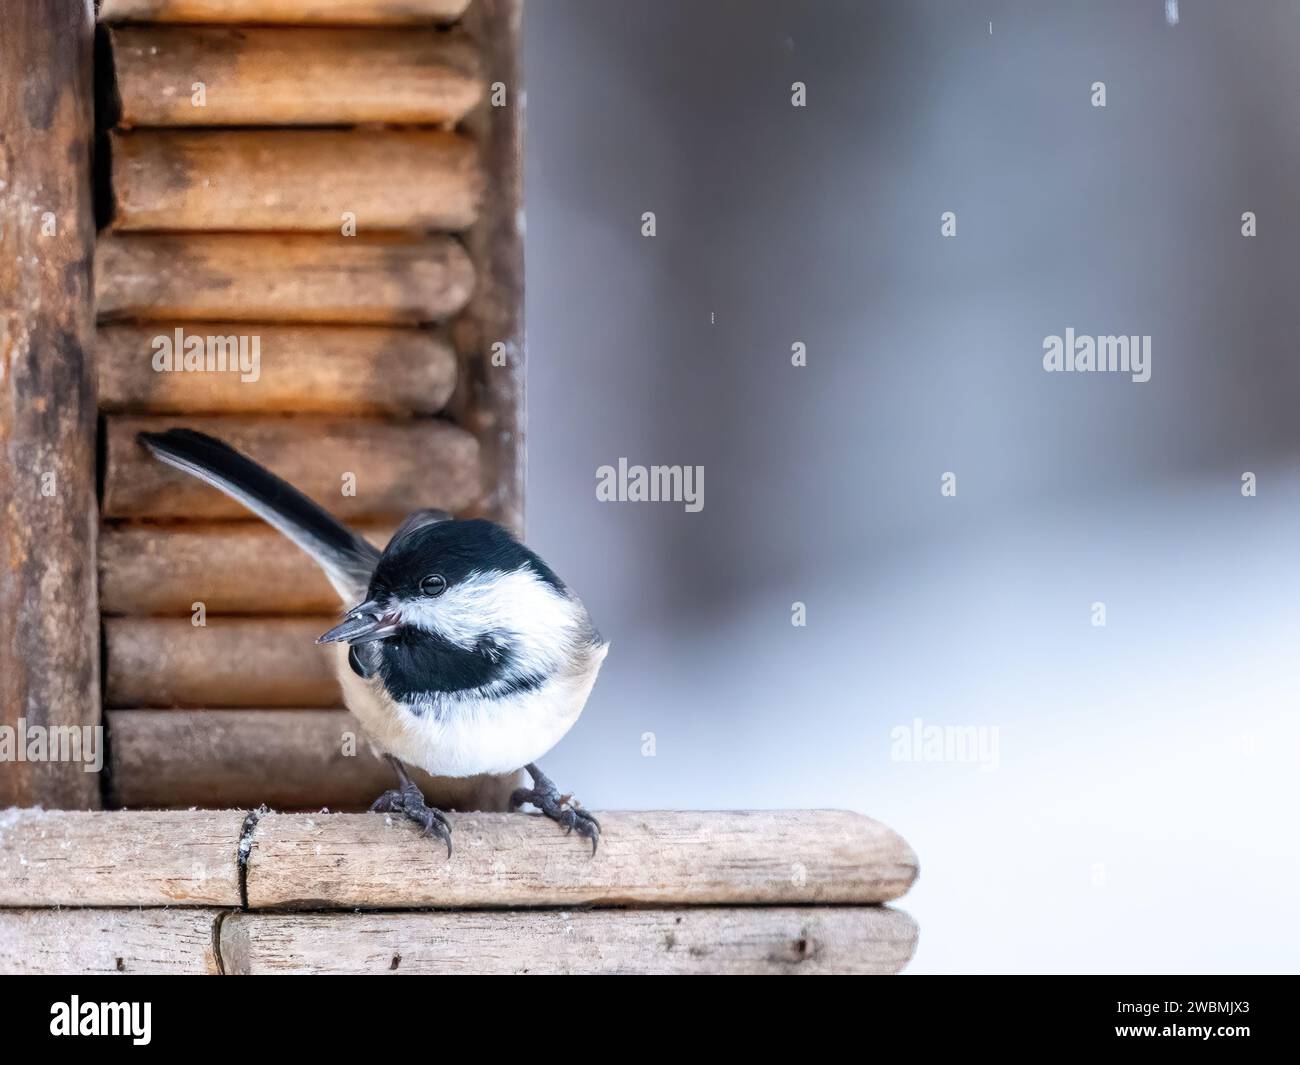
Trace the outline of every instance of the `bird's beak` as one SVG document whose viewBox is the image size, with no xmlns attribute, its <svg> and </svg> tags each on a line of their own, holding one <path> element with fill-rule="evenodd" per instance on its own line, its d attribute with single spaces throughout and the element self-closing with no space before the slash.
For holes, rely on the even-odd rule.
<svg viewBox="0 0 1300 1065">
<path fill-rule="evenodd" d="M 386 638 L 398 632 L 401 624 L 401 615 L 395 611 L 385 609 L 376 600 L 369 600 L 352 609 L 340 624 L 318 637 L 316 643 L 346 642 L 351 645 L 366 643 Z"/>
</svg>

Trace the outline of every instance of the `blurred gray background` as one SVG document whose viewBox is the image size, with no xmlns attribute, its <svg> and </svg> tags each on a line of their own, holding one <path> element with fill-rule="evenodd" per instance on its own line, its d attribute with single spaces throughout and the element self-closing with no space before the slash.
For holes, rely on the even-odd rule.
<svg viewBox="0 0 1300 1065">
<path fill-rule="evenodd" d="M 922 928 L 912 972 L 1290 970 L 1300 967 L 1298 796 L 1300 665 L 1300 374 L 1295 327 L 1300 146 L 1300 3 L 1182 1 L 1170 26 L 1163 1 L 987 3 L 530 0 L 526 25 L 530 540 L 586 601 L 613 648 L 585 716 L 544 765 L 593 807 L 847 807 L 875 815 L 903 833 L 921 856 L 921 880 L 902 904 Z M 1152 380 L 1043 372 L 1043 338 L 1072 326 L 1080 333 L 1152 335 Z M 596 502 L 595 469 L 618 461 L 704 465 L 705 506 Z M 997 765 L 893 760 L 890 729 L 922 723 L 997 729 Z M 940 237 L 941 212 L 957 212 L 957 237 Z M 658 236 L 640 236 L 641 212 L 657 212 Z M 789 365 L 794 340 L 808 344 L 807 368 Z M 794 80 L 808 84 L 808 107 L 790 106 Z M 1107 108 L 1090 106 L 1092 82 L 1106 82 Z M 1242 498 L 1242 472 L 1258 475 L 1258 497 Z M 957 497 L 940 497 L 943 472 L 957 473 Z M 791 627 L 793 601 L 807 603 L 808 626 Z M 1245 210 L 1257 212 L 1258 237 L 1240 235 Z M 1092 625 L 1092 603 L 1106 603 L 1106 627 Z"/>
</svg>

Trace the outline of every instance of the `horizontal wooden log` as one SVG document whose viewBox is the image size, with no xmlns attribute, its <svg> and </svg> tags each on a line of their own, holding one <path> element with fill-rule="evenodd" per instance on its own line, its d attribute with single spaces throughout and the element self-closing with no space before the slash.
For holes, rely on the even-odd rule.
<svg viewBox="0 0 1300 1065">
<path fill-rule="evenodd" d="M 457 133 L 435 130 L 314 130 L 192 131 L 146 130 L 111 135 L 114 204 L 113 225 L 117 230 L 210 231 L 270 230 L 368 233 L 378 230 L 463 230 L 476 219 L 483 183 L 475 143 Z"/>
<path fill-rule="evenodd" d="M 121 109 L 119 121 L 122 126 L 320 126 L 370 123 L 454 125 L 480 103 L 485 89 L 476 47 L 468 39 L 435 29 L 277 28 L 142 25 L 114 27 L 109 33 Z M 194 86 L 202 84 L 201 106 Z"/>
<path fill-rule="evenodd" d="M 906 913 L 882 907 L 801 908 L 782 907 L 635 911 L 299 914 L 243 913 L 212 909 L 20 909 L 0 912 L 0 973 L 7 974 L 357 974 L 887 974 L 901 971 L 914 953 L 918 927 Z"/>
<path fill-rule="evenodd" d="M 110 615 L 190 615 L 196 602 L 202 602 L 210 615 L 323 615 L 339 610 L 340 600 L 316 564 L 294 544 L 269 526 L 249 523 L 204 525 L 110 525 L 99 533 L 100 612 Z M 381 549 L 391 532 L 391 527 L 361 531 Z"/>
<path fill-rule="evenodd" d="M 304 914 L 236 913 L 224 919 L 220 929 L 220 949 L 226 973 L 232 974 L 683 974 L 887 974 L 899 972 L 913 956 L 918 927 L 906 913 L 882 907 L 752 907 L 691 909 L 503 912 Z"/>
<path fill-rule="evenodd" d="M 342 699 L 334 671 L 335 648 L 315 645 L 315 638 L 337 622 L 337 616 L 312 618 L 243 618 L 209 617 L 201 627 L 184 618 L 108 618 L 104 620 L 106 703 L 115 707 L 338 707 Z"/>
<path fill-rule="evenodd" d="M 419 507 L 432 506 L 455 512 L 468 507 L 480 494 L 477 441 L 467 431 L 437 420 L 393 422 L 361 418 L 137 417 L 120 416 L 107 419 L 102 512 L 108 518 L 226 519 L 251 517 L 244 507 L 208 485 L 153 458 L 137 441 L 137 433 L 182 426 L 204 431 L 222 439 L 267 466 L 341 519 L 400 518 Z"/>
<path fill-rule="evenodd" d="M 218 23 L 362 25 L 416 25 L 453 22 L 463 14 L 470 0 L 102 0 L 99 17 L 106 22 Z"/>
<path fill-rule="evenodd" d="M 546 818 L 517 814 L 462 814 L 453 818 L 453 857 L 419 834 L 417 826 L 400 818 L 371 815 L 268 815 L 257 824 L 246 872 L 250 906 L 316 908 L 363 906 L 377 908 L 600 905 L 875 904 L 902 896 L 917 874 L 916 856 L 898 834 L 870 818 L 843 811 L 662 812 L 601 812 L 602 836 L 594 858 L 584 841 L 565 835 Z"/>
<path fill-rule="evenodd" d="M 601 845 L 598 854 L 542 816 L 519 813 L 453 814 L 453 857 L 406 820 L 386 814 L 265 813 L 250 818 L 238 810 L 154 812 L 55 812 L 14 809 L 0 815 L 0 906 L 238 905 L 240 858 L 244 859 L 248 907 L 258 909 L 551 908 L 581 906 L 747 906 L 872 905 L 902 896 L 916 876 L 916 857 L 904 841 L 880 822 L 846 811 L 603 812 Z M 250 738 L 240 730 L 277 715 L 230 712 L 224 725 L 206 730 L 193 713 L 111 711 L 115 753 L 121 738 L 165 774 L 191 754 L 198 756 L 191 771 L 203 774 L 205 749 L 229 743 L 247 754 L 268 781 L 283 770 L 272 756 L 256 754 L 256 740 L 272 738 L 273 729 Z M 146 752 L 138 743 L 137 721 L 174 722 L 188 718 L 178 731 L 153 733 L 153 747 Z M 115 773 L 135 768 L 129 759 L 114 763 Z M 166 735 L 176 744 L 169 749 L 156 742 Z M 335 751 L 343 731 L 333 724 Z M 274 731 L 286 731 L 286 711 Z M 343 758 L 334 767 L 348 773 Z"/>
<path fill-rule="evenodd" d="M 239 906 L 238 846 L 246 814 L 239 810 L 167 812 L 65 812 L 13 808 L 0 811 L 0 906 Z"/>
<path fill-rule="evenodd" d="M 239 326 L 217 322 L 197 322 L 173 329 L 154 324 L 121 324 L 100 326 L 96 347 L 100 409 L 109 413 L 262 413 L 433 414 L 443 409 L 455 388 L 457 373 L 456 353 L 443 333 L 420 329 L 361 326 L 287 326 L 264 323 Z M 186 344 L 190 346 L 191 369 L 185 369 Z M 235 352 L 242 341 L 243 363 Z M 197 361 L 200 343 L 204 362 Z"/>
<path fill-rule="evenodd" d="M 0 912 L 0 975 L 110 974 L 215 975 L 219 972 L 217 923 L 227 911 L 214 909 L 20 909 Z"/>
<path fill-rule="evenodd" d="M 131 807 L 172 807 L 236 805 L 252 808 L 263 804 L 288 809 L 366 809 L 381 792 L 395 785 L 391 767 L 371 751 L 356 720 L 344 710 L 109 710 L 106 714 L 110 738 L 110 791 L 114 804 Z M 437 780 L 416 772 L 429 802 L 443 809 L 505 810 L 511 791 L 521 782 L 518 775 Z"/>
<path fill-rule="evenodd" d="M 267 234 L 105 234 L 95 244 L 95 286 L 99 320 L 146 319 L 175 323 L 200 320 L 419 324 L 447 319 L 462 309 L 473 291 L 474 268 L 463 246 L 451 236 Z"/>
</svg>

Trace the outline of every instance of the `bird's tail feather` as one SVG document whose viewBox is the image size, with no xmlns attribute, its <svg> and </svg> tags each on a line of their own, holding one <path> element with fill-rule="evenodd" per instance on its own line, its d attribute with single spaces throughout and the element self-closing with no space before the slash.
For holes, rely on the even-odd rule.
<svg viewBox="0 0 1300 1065">
<path fill-rule="evenodd" d="M 195 430 L 177 428 L 160 433 L 139 433 L 138 439 L 156 458 L 213 485 L 251 510 L 304 550 L 323 570 L 345 602 L 352 602 L 365 591 L 380 551 L 294 487 L 222 441 Z"/>
</svg>

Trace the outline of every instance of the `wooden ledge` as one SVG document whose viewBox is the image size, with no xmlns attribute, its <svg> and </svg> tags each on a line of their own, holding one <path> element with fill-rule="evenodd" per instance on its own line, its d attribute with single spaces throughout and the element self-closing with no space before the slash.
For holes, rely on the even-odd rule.
<svg viewBox="0 0 1300 1065">
<path fill-rule="evenodd" d="M 895 832 L 868 817 L 843 811 L 601 812 L 604 834 L 597 854 L 541 816 L 496 813 L 452 814 L 454 856 L 403 819 L 381 814 L 277 814 L 258 811 L 68 812 L 0 810 L 0 973 L 789 973 L 894 973 L 911 959 L 919 933 L 910 916 L 877 904 L 903 895 L 917 874 L 916 856 Z"/>
<path fill-rule="evenodd" d="M 0 906 L 239 906 L 240 882 L 237 851 L 246 816 L 243 811 L 135 812 L 118 811 L 70 812 L 12 808 L 0 811 Z"/>
<path fill-rule="evenodd" d="M 224 972 L 228 974 L 607 974 L 731 974 L 799 973 L 884 974 L 899 972 L 914 954 L 918 927 L 909 915 L 886 907 L 789 907 L 566 911 L 560 910 L 319 914 L 234 913 L 220 923 L 218 945 Z"/>
<path fill-rule="evenodd" d="M 250 814 L 246 811 L 60 812 L 0 810 L 0 907 L 244 906 L 250 909 L 308 909 L 521 908 L 597 906 L 872 905 L 901 897 L 917 876 L 917 858 L 905 841 L 888 827 L 863 815 L 843 811 L 599 812 L 604 831 L 598 854 L 542 817 L 519 814 L 451 814 L 455 855 L 448 861 L 440 842 L 423 838 L 411 822 L 381 814 Z"/>
<path fill-rule="evenodd" d="M 0 974 L 88 973 L 217 974 L 589 974 L 634 973 L 676 974 L 895 973 L 905 967 L 915 950 L 918 927 L 909 915 L 882 906 L 860 907 L 751 907 L 630 910 L 418 911 L 303 914 L 231 911 L 197 907 L 164 909 L 0 909 Z"/>
<path fill-rule="evenodd" d="M 788 904 L 812 903 L 873 904 L 901 897 L 916 875 L 916 859 L 907 844 L 888 827 L 861 815 L 841 811 L 629 812 L 599 812 L 603 831 L 598 854 L 542 817 L 495 813 L 453 815 L 453 859 L 402 819 L 363 814 L 266 816 L 256 827 L 247 868 L 248 905 L 252 908 L 364 908 Z"/>
</svg>

